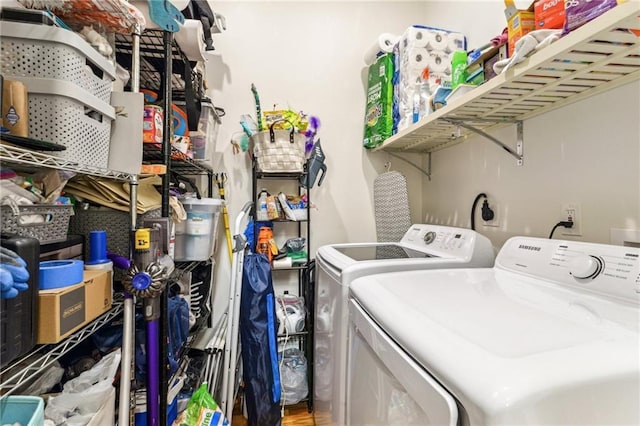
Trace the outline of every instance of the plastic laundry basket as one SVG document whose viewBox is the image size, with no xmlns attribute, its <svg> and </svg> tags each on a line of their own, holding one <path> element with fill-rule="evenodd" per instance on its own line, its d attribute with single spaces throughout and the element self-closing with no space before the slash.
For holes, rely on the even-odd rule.
<svg viewBox="0 0 640 426">
<path fill-rule="evenodd" d="M 8 396 L 0 401 L 0 424 L 11 424 L 18 423 L 22 426 L 41 426 L 44 422 L 44 403 L 43 398 L 31 396 Z"/>
</svg>

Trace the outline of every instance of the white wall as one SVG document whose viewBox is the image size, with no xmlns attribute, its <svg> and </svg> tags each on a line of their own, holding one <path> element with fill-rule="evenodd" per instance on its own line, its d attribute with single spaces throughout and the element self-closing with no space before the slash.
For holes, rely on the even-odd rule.
<svg viewBox="0 0 640 426">
<path fill-rule="evenodd" d="M 500 228 L 477 227 L 499 248 L 508 237 L 519 234 L 546 237 L 559 217 L 562 202 L 581 203 L 584 240 L 609 243 L 609 227 L 640 229 L 640 151 L 639 144 L 640 88 L 638 82 L 525 122 L 525 166 L 517 167 L 513 158 L 490 142 L 477 137 L 432 155 L 433 176 L 430 182 L 418 171 L 383 152 L 372 153 L 361 148 L 365 96 L 365 71 L 363 53 L 381 32 L 401 33 L 407 26 L 417 23 L 460 31 L 467 35 L 470 47 L 479 46 L 501 32 L 505 25 L 502 0 L 483 1 L 361 2 L 306 2 L 215 1 L 213 7 L 227 17 L 228 31 L 213 37 L 217 50 L 207 64 L 208 83 L 215 103 L 225 108 L 213 169 L 228 173 L 227 191 L 232 226 L 240 207 L 250 199 L 251 185 L 250 163 L 244 155 L 233 156 L 229 142 L 233 133 L 240 131 L 239 115 L 254 112 L 251 82 L 259 88 L 263 108 L 289 107 L 319 116 L 322 122 L 320 134 L 329 172 L 322 186 L 313 188 L 311 196 L 318 209 L 313 215 L 311 253 L 324 243 L 375 240 L 372 187 L 374 178 L 383 171 L 386 160 L 407 176 L 412 220 L 469 227 L 471 203 L 476 194 L 483 191 L 498 200 Z M 222 232 L 218 247 L 217 305 L 225 302 L 230 275 Z M 494 134 L 512 144 L 515 128 L 504 128 Z M 424 156 L 412 155 L 412 161 L 426 163 Z M 516 1 L 518 7 L 527 7 L 527 1 Z"/>
<path fill-rule="evenodd" d="M 610 243 L 610 228 L 640 229 L 640 84 L 636 82 L 524 122 L 524 165 L 518 168 L 514 158 L 486 139 L 475 137 L 459 145 L 434 153 L 432 159 L 433 174 L 431 182 L 425 182 L 423 204 L 424 221 L 466 227 L 470 226 L 470 211 L 473 200 L 478 193 L 485 192 L 498 202 L 499 228 L 479 226 L 479 208 L 475 229 L 489 237 L 497 248 L 513 235 L 548 236 L 554 224 L 560 220 L 562 203 L 579 203 L 582 211 L 582 237 L 567 237 L 562 235 L 563 229 L 557 229 L 553 237 L 605 243 Z M 501 17 L 502 1 L 480 2 L 456 2 L 465 5 L 452 15 L 450 5 L 444 2 L 429 2 L 429 16 L 445 26 L 461 23 L 471 41 L 471 46 L 482 44 L 496 33 L 483 25 Z M 515 148 L 515 125 L 492 134 Z"/>
<path fill-rule="evenodd" d="M 232 224 L 243 204 L 250 200 L 251 184 L 250 163 L 245 155 L 232 155 L 230 137 L 241 129 L 238 123 L 241 114 L 255 114 L 253 97 L 250 90 L 251 82 L 259 89 L 263 109 L 271 108 L 274 103 L 318 116 L 323 124 L 319 132 L 328 170 L 322 186 L 313 188 L 311 197 L 318 210 L 312 212 L 311 253 L 324 244 L 349 241 L 374 241 L 376 237 L 373 210 L 372 184 L 375 177 L 384 170 L 384 164 L 389 158 L 388 154 L 366 152 L 362 146 L 366 70 L 362 54 L 382 32 L 400 33 L 409 25 L 419 22 L 426 10 L 423 2 L 223 2 L 215 1 L 214 10 L 226 16 L 228 31 L 214 37 L 216 52 L 207 63 L 207 78 L 215 104 L 224 107 L 226 112 L 220 131 L 213 169 L 228 173 L 229 178 L 226 186 Z M 413 222 L 420 222 L 422 214 L 422 181 L 420 172 L 392 158 L 392 169 L 402 171 L 408 178 Z M 218 243 L 218 265 L 216 279 L 216 307 L 225 302 L 230 275 L 224 241 Z M 420 156 L 414 156 L 414 162 L 420 162 Z"/>
</svg>

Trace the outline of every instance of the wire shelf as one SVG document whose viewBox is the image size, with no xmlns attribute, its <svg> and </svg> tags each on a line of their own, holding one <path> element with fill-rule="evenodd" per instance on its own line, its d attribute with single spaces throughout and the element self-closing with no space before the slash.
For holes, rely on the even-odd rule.
<svg viewBox="0 0 640 426">
<path fill-rule="evenodd" d="M 201 163 L 189 158 L 184 154 L 172 147 L 170 170 L 180 174 L 191 175 L 208 174 L 213 172 L 212 168 L 205 164 Z M 161 163 L 164 161 L 160 144 L 148 143 L 143 144 L 143 161 L 154 163 Z"/>
<path fill-rule="evenodd" d="M 6 397 L 22 386 L 32 381 L 54 362 L 70 351 L 102 327 L 121 315 L 123 308 L 124 302 L 122 297 L 118 297 L 113 301 L 111 309 L 106 313 L 57 344 L 41 346 L 37 348 L 30 354 L 22 357 L 15 363 L 8 366 L 0 372 L 0 398 Z"/>
<path fill-rule="evenodd" d="M 534 54 L 505 73 L 500 74 L 388 139 L 373 150 L 426 153 L 439 150 L 464 141 L 473 132 L 460 124 L 469 125 L 484 131 L 500 128 L 516 121 L 525 120 L 640 79 L 640 37 L 636 34 L 640 27 L 640 4 L 636 2 L 627 2 L 616 7 Z"/>
<path fill-rule="evenodd" d="M 120 180 L 131 181 L 136 176 L 128 173 L 96 167 L 67 160 L 39 152 L 2 144 L 0 147 L 0 159 L 3 164 L 12 163 L 32 166 L 33 167 L 44 167 L 65 170 L 83 174 Z"/>
</svg>

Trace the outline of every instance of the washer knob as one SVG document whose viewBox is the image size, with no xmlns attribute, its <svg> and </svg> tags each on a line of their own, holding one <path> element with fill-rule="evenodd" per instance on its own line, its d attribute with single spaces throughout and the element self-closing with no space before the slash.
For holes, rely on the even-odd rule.
<svg viewBox="0 0 640 426">
<path fill-rule="evenodd" d="M 427 245 L 431 244 L 436 238 L 436 232 L 432 231 L 430 231 L 426 233 L 424 237 L 424 243 Z"/>
<path fill-rule="evenodd" d="M 602 270 L 604 265 L 602 259 L 591 255 L 578 255 L 570 261 L 569 268 L 570 274 L 576 278 L 581 279 L 595 278 Z"/>
</svg>

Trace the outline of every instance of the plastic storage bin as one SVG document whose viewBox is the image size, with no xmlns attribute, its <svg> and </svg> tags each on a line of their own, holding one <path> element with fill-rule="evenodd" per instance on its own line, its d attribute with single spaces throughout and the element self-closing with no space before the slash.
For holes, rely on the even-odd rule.
<svg viewBox="0 0 640 426">
<path fill-rule="evenodd" d="M 181 200 L 187 214 L 187 220 L 176 224 L 176 233 L 175 256 L 175 261 L 201 261 L 208 260 L 213 253 L 214 245 L 217 238 L 220 211 L 224 201 L 220 199 L 206 198 L 199 199 L 195 198 L 185 198 Z"/>
<path fill-rule="evenodd" d="M 11 204 L 0 207 L 0 212 L 1 228 L 3 233 L 12 234 L 36 238 L 42 244 L 57 242 L 66 240 L 70 217 L 74 214 L 72 205 L 53 205 L 45 204 L 23 205 L 16 205 Z M 39 222 L 30 223 L 24 218 L 28 218 L 38 216 L 42 218 Z"/>
<path fill-rule="evenodd" d="M 28 92 L 29 122 L 29 137 L 64 145 L 67 149 L 63 151 L 50 153 L 63 159 L 101 168 L 108 168 L 111 128 L 111 124 L 115 117 L 115 111 L 113 107 L 71 83 L 60 80 L 43 78 L 11 77 L 15 80 L 20 81 L 26 85 Z"/>
<path fill-rule="evenodd" d="M 25 83 L 28 93 L 28 114 L 29 122 L 28 137 L 56 143 L 66 146 L 66 151 L 50 153 L 63 159 L 101 168 L 108 168 L 111 130 L 111 124 L 115 117 L 115 110 L 110 104 L 112 83 L 115 78 L 115 67 L 78 35 L 73 32 L 56 27 L 4 21 L 0 27 L 0 71 L 5 78 Z"/>
<path fill-rule="evenodd" d="M 115 66 L 101 55 L 80 36 L 72 31 L 52 26 L 4 21 L 0 27 L 0 44 L 1 48 L 0 65 L 0 71 L 5 77 L 9 78 L 18 76 L 36 78 L 46 78 L 64 81 L 71 83 L 77 88 L 85 91 L 104 102 L 109 103 L 112 87 L 112 83 L 115 79 Z"/>
<path fill-rule="evenodd" d="M 190 132 L 190 137 L 192 145 L 193 157 L 194 160 L 210 161 L 212 153 L 215 149 L 215 145 L 217 140 L 217 133 L 221 121 L 210 99 L 205 98 L 201 100 L 201 112 L 199 120 L 198 129 L 196 132 Z M 185 101 L 175 101 L 175 104 L 186 110 Z"/>
<path fill-rule="evenodd" d="M 44 403 L 43 398 L 31 396 L 9 396 L 0 401 L 0 424 L 8 424 L 12 425 L 18 423 L 22 426 L 41 426 L 44 422 Z"/>
</svg>

